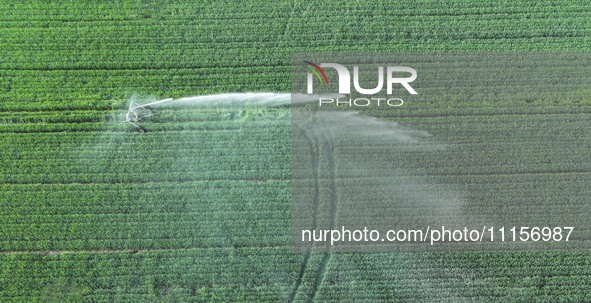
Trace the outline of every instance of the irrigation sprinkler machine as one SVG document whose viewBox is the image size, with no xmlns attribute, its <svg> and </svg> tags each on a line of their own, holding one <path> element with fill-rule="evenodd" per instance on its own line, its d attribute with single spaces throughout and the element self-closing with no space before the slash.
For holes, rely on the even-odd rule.
<svg viewBox="0 0 591 303">
<path fill-rule="evenodd" d="M 151 111 L 151 106 L 167 103 L 173 101 L 173 98 L 164 99 L 144 104 L 139 104 L 135 102 L 131 102 L 129 106 L 128 112 L 126 114 L 126 118 L 125 122 L 131 124 L 136 127 L 137 131 L 143 133 L 147 131 L 144 127 L 138 125 L 138 122 L 145 118 L 149 117 L 153 115 Z"/>
<path fill-rule="evenodd" d="M 269 107 L 282 106 L 306 102 L 310 102 L 324 98 L 337 98 L 337 103 L 339 103 L 338 98 L 346 97 L 345 95 L 337 94 L 318 95 L 316 94 L 306 95 L 289 93 L 250 92 L 242 93 L 224 93 L 220 94 L 185 97 L 177 99 L 169 98 L 142 104 L 131 101 L 126 115 L 125 122 L 134 125 L 137 131 L 142 133 L 148 131 L 138 123 L 143 119 L 152 116 L 152 107 L 174 102 L 180 104 L 199 106 L 256 106 Z"/>
</svg>

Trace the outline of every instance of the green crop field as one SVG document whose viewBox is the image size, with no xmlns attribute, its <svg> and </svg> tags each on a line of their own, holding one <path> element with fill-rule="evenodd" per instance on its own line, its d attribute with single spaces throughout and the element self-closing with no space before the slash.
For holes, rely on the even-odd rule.
<svg viewBox="0 0 591 303">
<path fill-rule="evenodd" d="M 150 1 L 1 1 L 0 5 L 0 302 L 591 302 L 591 253 L 583 251 L 509 252 L 307 253 L 292 249 L 290 229 L 291 183 L 292 173 L 290 107 L 164 108 L 143 124 L 150 130 L 142 135 L 123 122 L 130 97 L 144 101 L 229 92 L 290 92 L 292 54 L 298 52 L 353 51 L 376 52 L 442 52 L 465 53 L 492 52 L 588 52 L 591 44 L 591 5 L 586 1 L 374 1 Z M 591 96 L 573 100 L 493 101 L 408 103 L 392 112 L 369 108 L 363 114 L 422 131 L 457 149 L 400 162 L 410 178 L 417 167 L 437 176 L 438 182 L 467 193 L 466 200 L 491 202 L 509 214 L 515 196 L 534 213 L 560 213 L 562 200 L 582 207 L 587 213 L 591 187 Z M 495 148 L 502 142 L 507 149 Z"/>
</svg>

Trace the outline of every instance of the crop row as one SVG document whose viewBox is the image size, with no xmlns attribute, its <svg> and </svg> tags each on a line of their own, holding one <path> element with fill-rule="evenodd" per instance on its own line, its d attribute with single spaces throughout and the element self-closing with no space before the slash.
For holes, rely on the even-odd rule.
<svg viewBox="0 0 591 303">
<path fill-rule="evenodd" d="M 158 211 L 187 211 L 187 209 L 177 209 L 188 201 L 198 201 L 210 205 L 209 201 L 219 201 L 224 199 L 224 195 L 242 196 L 242 200 L 226 201 L 226 206 L 234 208 L 241 206 L 247 208 L 263 208 L 267 210 L 277 210 L 272 202 L 268 205 L 246 203 L 250 200 L 273 201 L 289 194 L 289 181 L 223 181 L 189 182 L 180 184 L 170 183 L 116 184 L 101 184 L 83 185 L 79 184 L 35 185 L 2 185 L 0 195 L 2 202 L 2 213 L 27 214 L 61 214 L 72 213 L 78 206 L 88 210 L 89 214 L 96 210 L 100 213 L 116 213 L 118 208 L 131 208 L 140 213 Z M 158 201 L 168 201 L 159 204 Z M 135 199 L 128 199 L 131 195 Z"/>
<path fill-rule="evenodd" d="M 68 295 L 68 289 L 92 287 L 80 294 L 105 301 L 161 298 L 183 298 L 187 300 L 206 300 L 215 295 L 217 299 L 232 302 L 236 300 L 262 298 L 272 301 L 281 301 L 286 299 L 297 278 L 297 273 L 302 263 L 303 255 L 291 253 L 288 248 L 194 249 L 179 251 L 122 253 L 47 255 L 19 255 L 1 256 L 0 280 L 11 280 L 1 295 L 6 301 L 16 297 L 27 298 L 48 295 L 48 288 L 61 288 L 65 292 L 52 295 Z M 434 254 L 336 254 L 331 257 L 318 297 L 324 301 L 362 300 L 363 298 L 405 300 L 436 297 L 446 303 L 452 293 L 454 298 L 486 299 L 492 297 L 509 299 L 508 295 L 525 300 L 529 296 L 559 299 L 563 296 L 584 301 L 590 297 L 586 291 L 590 284 L 587 255 L 558 253 L 524 254 L 451 254 L 444 257 Z M 304 275 L 301 296 L 309 295 L 310 285 L 314 283 L 315 275 Z M 322 256 L 314 255 L 309 260 L 312 272 L 316 269 Z M 359 284 L 365 285 L 362 293 L 355 291 Z M 486 279 L 481 278 L 483 268 L 489 273 Z M 236 288 L 236 283 L 245 286 Z"/>
<path fill-rule="evenodd" d="M 117 298 L 143 298 L 152 299 L 160 294 L 166 294 L 169 288 L 181 289 L 183 297 L 206 300 L 205 294 L 216 292 L 219 298 L 231 299 L 241 292 L 245 295 L 252 296 L 256 294 L 268 297 L 271 292 L 280 297 L 280 288 L 274 286 L 288 287 L 292 282 L 302 257 L 284 248 L 253 249 L 197 249 L 174 251 L 127 253 L 69 254 L 59 256 L 25 255 L 0 256 L 2 266 L 0 280 L 5 281 L 10 278 L 11 282 L 0 295 L 5 300 L 18 296 L 29 298 L 43 295 L 47 296 L 50 288 L 60 288 L 60 281 L 64 281 L 64 294 L 67 294 L 68 286 L 74 289 L 78 287 L 88 290 L 84 295 L 93 295 L 113 301 Z M 231 290 L 233 285 L 239 281 L 253 287 Z M 126 289 L 120 289 L 119 285 L 129 285 Z M 64 267 L 72 270 L 63 271 Z M 6 273 L 13 273 L 10 277 Z"/>
</svg>

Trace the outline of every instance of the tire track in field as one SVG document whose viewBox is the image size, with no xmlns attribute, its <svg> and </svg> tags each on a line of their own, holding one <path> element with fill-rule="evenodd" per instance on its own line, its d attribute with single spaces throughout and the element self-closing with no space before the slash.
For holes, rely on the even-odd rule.
<svg viewBox="0 0 591 303">
<path fill-rule="evenodd" d="M 336 176 L 334 152 L 334 145 L 331 139 L 330 129 L 326 128 L 321 133 L 323 136 L 325 141 L 327 163 L 329 171 L 330 185 L 330 221 L 328 229 L 335 229 L 337 201 L 336 189 L 337 191 L 336 182 Z M 317 273 L 311 296 L 308 302 L 314 302 L 320 286 L 324 280 L 327 267 L 327 265 L 332 255 L 328 242 L 326 242 L 326 249 L 323 253 L 322 259 Z"/>
<path fill-rule="evenodd" d="M 312 222 L 312 229 L 316 229 L 317 220 L 317 215 L 319 208 L 320 201 L 319 196 L 319 182 L 318 178 L 319 162 L 319 150 L 318 141 L 313 139 L 307 135 L 305 129 L 295 124 L 294 124 L 302 133 L 305 138 L 311 152 L 311 166 L 314 182 L 314 195 L 313 202 L 314 206 Z M 301 286 L 304 275 L 308 266 L 312 251 L 312 247 L 309 247 L 304 258 L 304 260 L 300 269 L 296 283 L 290 294 L 288 298 L 288 302 L 292 302 L 297 294 Z"/>
<path fill-rule="evenodd" d="M 320 154 L 323 150 L 327 155 L 327 163 L 329 171 L 330 185 L 330 213 L 329 211 L 330 218 L 329 229 L 333 229 L 335 224 L 336 218 L 337 197 L 336 194 L 336 177 L 333 142 L 330 138 L 330 133 L 328 129 L 321 127 L 316 114 L 313 114 L 311 125 L 315 125 L 314 132 L 311 136 L 306 134 L 306 130 L 298 126 L 302 132 L 306 140 L 311 152 L 311 166 L 313 174 L 315 192 L 313 202 L 314 206 L 312 222 L 312 228 L 314 231 L 317 227 L 317 219 L 320 208 L 320 184 L 319 180 L 320 162 Z M 331 256 L 330 248 L 326 242 L 326 251 L 322 253 L 322 258 L 316 273 L 312 290 L 308 298 L 307 302 L 314 302 L 320 286 L 324 280 L 327 266 Z M 310 247 L 306 254 L 295 285 L 287 301 L 292 303 L 301 287 L 304 276 L 310 266 L 310 259 L 312 252 L 312 247 Z"/>
</svg>

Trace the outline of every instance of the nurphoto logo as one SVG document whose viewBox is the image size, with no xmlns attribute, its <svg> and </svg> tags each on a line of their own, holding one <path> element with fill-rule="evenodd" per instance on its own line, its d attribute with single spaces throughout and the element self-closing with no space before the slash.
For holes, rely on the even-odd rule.
<svg viewBox="0 0 591 303">
<path fill-rule="evenodd" d="M 308 66 L 307 79 L 307 94 L 314 94 L 314 83 L 316 78 L 320 86 L 329 87 L 329 79 L 324 68 L 331 68 L 336 71 L 338 79 L 338 94 L 344 95 L 351 94 L 351 82 L 356 92 L 365 97 L 344 99 L 342 98 L 319 98 L 319 106 L 325 106 L 329 105 L 338 106 L 342 105 L 363 107 L 368 106 L 373 103 L 380 106 L 385 104 L 389 106 L 400 106 L 405 102 L 399 98 L 392 98 L 394 85 L 400 85 L 405 89 L 407 93 L 414 95 L 418 94 L 411 84 L 417 77 L 417 72 L 414 68 L 402 66 L 377 66 L 377 84 L 372 88 L 362 87 L 359 66 L 354 64 L 353 69 L 353 81 L 351 81 L 351 73 L 348 68 L 341 64 L 335 63 L 323 63 L 317 64 L 310 61 L 302 61 Z M 384 82 L 386 82 L 386 89 L 384 94 Z"/>
</svg>

